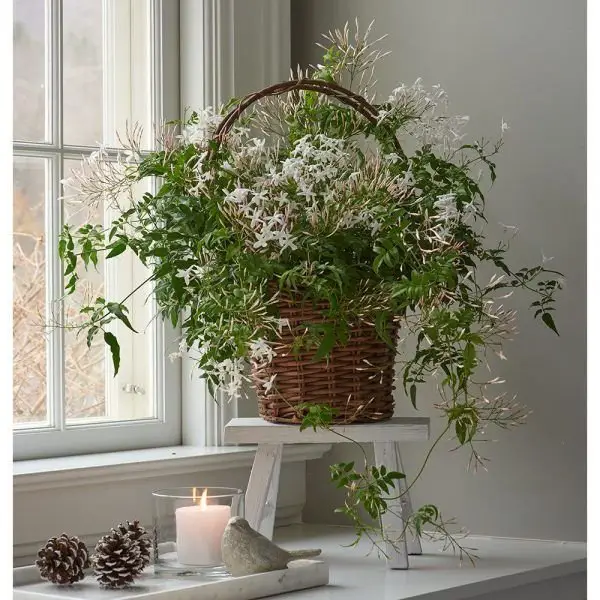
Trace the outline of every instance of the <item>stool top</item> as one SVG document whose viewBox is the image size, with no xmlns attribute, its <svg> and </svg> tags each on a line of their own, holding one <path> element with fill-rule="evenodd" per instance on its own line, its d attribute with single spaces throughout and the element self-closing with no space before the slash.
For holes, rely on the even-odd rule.
<svg viewBox="0 0 600 600">
<path fill-rule="evenodd" d="M 298 425 L 279 424 L 268 422 L 257 416 L 256 418 L 234 418 L 225 426 L 224 439 L 227 444 L 291 444 L 314 443 L 340 443 L 349 441 L 330 431 L 319 429 L 315 431 L 311 428 L 300 431 Z M 429 439 L 430 417 L 395 417 L 388 420 L 376 423 L 366 423 L 346 425 L 333 425 L 333 430 L 358 442 L 404 442 L 425 441 Z"/>
</svg>

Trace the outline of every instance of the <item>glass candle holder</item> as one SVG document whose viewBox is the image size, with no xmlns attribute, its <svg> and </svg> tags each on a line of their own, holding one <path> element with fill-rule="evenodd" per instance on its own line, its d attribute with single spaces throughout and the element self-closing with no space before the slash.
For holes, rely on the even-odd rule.
<svg viewBox="0 0 600 600">
<path fill-rule="evenodd" d="M 244 516 L 243 493 L 241 489 L 207 486 L 198 486 L 157 490 L 152 493 L 154 500 L 154 569 L 156 575 L 194 575 L 209 579 L 217 579 L 230 576 L 222 561 L 221 544 L 223 533 L 229 519 L 234 516 Z"/>
</svg>

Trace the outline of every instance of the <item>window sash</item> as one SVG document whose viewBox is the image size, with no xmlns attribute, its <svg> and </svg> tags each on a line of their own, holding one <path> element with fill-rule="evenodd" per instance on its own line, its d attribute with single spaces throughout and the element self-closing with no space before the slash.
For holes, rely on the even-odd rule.
<svg viewBox="0 0 600 600">
<path fill-rule="evenodd" d="M 47 345 L 47 393 L 50 400 L 47 427 L 34 423 L 14 429 L 14 459 L 26 459 L 94 452 L 102 452 L 179 444 L 181 440 L 181 386 L 179 366 L 165 359 L 167 347 L 174 345 L 177 332 L 156 319 L 152 325 L 151 344 L 141 336 L 131 336 L 128 355 L 139 356 L 151 352 L 153 359 L 146 399 L 152 394 L 156 400 L 156 417 L 123 421 L 65 422 L 64 397 L 64 331 L 57 328 L 50 333 Z M 60 184 L 64 159 L 80 159 L 83 154 L 89 154 L 94 148 L 63 144 L 62 131 L 61 69 L 62 61 L 61 34 L 61 0 L 46 0 L 46 37 L 49 56 L 47 78 L 47 117 L 48 142 L 37 143 L 17 141 L 13 144 L 13 155 L 44 158 L 48 161 L 46 201 L 46 284 L 46 320 L 50 318 L 53 305 L 63 292 L 62 266 L 57 253 L 57 240 L 62 227 L 62 202 L 56 200 L 61 195 Z M 104 18 L 124 17 L 123 11 L 133 15 L 137 23 L 144 23 L 143 32 L 150 32 L 152 39 L 150 56 L 148 61 L 149 81 L 152 91 L 149 109 L 154 124 L 162 118 L 177 118 L 179 114 L 179 96 L 177 74 L 172 67 L 178 56 L 178 1 L 150 0 L 147 5 L 125 0 L 104 0 Z M 121 20 L 119 28 L 128 34 L 121 37 L 112 54 L 113 64 L 123 57 L 116 53 L 133 50 L 122 46 L 130 43 L 128 32 L 134 29 L 134 35 L 141 36 L 140 29 L 132 26 L 124 27 Z M 131 81 L 134 91 L 125 101 L 124 112 L 136 103 L 147 102 L 146 85 Z M 137 417 L 141 412 L 135 408 L 140 403 L 132 393 L 130 410 L 121 417 Z M 107 128 L 117 124 L 104 116 L 105 133 L 115 133 Z M 134 276 L 141 269 L 132 262 L 128 267 Z M 109 372 L 107 380 L 114 389 L 117 381 Z M 129 365 L 131 378 L 138 366 Z M 163 69 L 164 60 L 169 61 L 169 70 Z M 141 58 L 130 54 L 130 63 Z M 111 71 L 110 65 L 105 64 L 105 75 Z M 141 8 L 142 14 L 130 13 Z M 105 89 L 110 94 L 111 88 L 109 84 Z M 108 372 L 111 362 L 106 360 Z M 163 71 L 169 76 L 163 80 Z"/>
</svg>

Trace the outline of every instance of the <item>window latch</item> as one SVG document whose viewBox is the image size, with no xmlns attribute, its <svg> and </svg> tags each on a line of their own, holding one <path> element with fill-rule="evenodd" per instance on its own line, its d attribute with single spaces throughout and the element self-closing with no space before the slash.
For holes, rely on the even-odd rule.
<svg viewBox="0 0 600 600">
<path fill-rule="evenodd" d="M 122 390 L 126 393 L 136 394 L 140 395 L 144 395 L 145 394 L 145 390 L 143 387 L 136 384 L 127 383 L 122 386 Z"/>
</svg>

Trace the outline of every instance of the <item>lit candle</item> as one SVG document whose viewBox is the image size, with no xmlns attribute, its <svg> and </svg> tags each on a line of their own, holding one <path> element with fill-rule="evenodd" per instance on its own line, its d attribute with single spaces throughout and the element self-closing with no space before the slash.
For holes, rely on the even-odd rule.
<svg viewBox="0 0 600 600">
<path fill-rule="evenodd" d="M 221 542 L 224 531 L 231 514 L 231 506 L 207 504 L 207 489 L 202 493 L 199 504 L 197 501 L 196 488 L 193 488 L 193 505 L 179 508 L 175 510 L 176 526 L 176 538 L 178 562 L 182 564 L 206 566 L 216 566 L 222 564 Z"/>
</svg>

